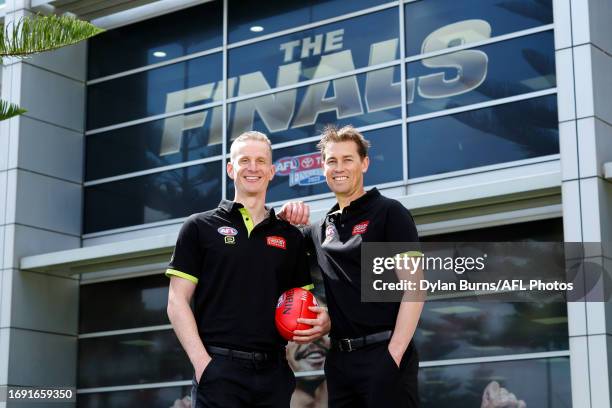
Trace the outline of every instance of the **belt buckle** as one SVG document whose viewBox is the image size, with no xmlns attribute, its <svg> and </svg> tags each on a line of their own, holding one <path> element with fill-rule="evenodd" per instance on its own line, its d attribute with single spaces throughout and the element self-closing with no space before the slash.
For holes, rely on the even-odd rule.
<svg viewBox="0 0 612 408">
<path fill-rule="evenodd" d="M 353 349 L 351 339 L 347 339 L 340 339 L 338 345 L 339 343 L 339 347 L 340 351 L 347 352 L 351 352 L 355 349 Z M 344 344 L 348 345 L 347 346 L 345 349 Z"/>
</svg>

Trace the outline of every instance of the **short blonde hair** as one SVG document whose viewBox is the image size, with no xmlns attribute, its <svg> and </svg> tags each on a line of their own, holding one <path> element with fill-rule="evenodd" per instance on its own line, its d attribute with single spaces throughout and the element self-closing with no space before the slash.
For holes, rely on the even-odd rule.
<svg viewBox="0 0 612 408">
<path fill-rule="evenodd" d="M 370 142 L 364 138 L 362 134 L 357 129 L 350 125 L 345 126 L 340 129 L 332 125 L 328 125 L 323 131 L 321 139 L 317 145 L 317 147 L 322 155 L 322 159 L 325 160 L 325 148 L 328 144 L 332 143 L 350 141 L 354 142 L 357 146 L 358 153 L 362 160 L 368 156 L 368 151 L 370 147 Z"/>
<path fill-rule="evenodd" d="M 230 155 L 231 161 L 233 161 L 236 153 L 236 146 L 238 143 L 245 142 L 249 140 L 259 141 L 266 143 L 269 149 L 270 157 L 272 160 L 272 146 L 271 142 L 268 137 L 264 134 L 258 131 L 247 131 L 238 136 L 232 143 L 230 149 Z"/>
</svg>

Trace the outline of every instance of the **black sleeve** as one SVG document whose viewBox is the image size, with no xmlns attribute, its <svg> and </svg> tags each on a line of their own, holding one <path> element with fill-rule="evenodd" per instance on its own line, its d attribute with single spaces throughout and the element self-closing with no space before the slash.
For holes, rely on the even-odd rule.
<svg viewBox="0 0 612 408">
<path fill-rule="evenodd" d="M 314 228 L 313 224 L 310 225 L 300 226 L 299 229 L 304 239 L 305 251 L 306 249 L 307 254 L 314 254 L 314 250 L 315 250 L 314 246 L 312 233 Z"/>
<path fill-rule="evenodd" d="M 310 272 L 310 264 L 306 249 L 305 239 L 302 235 L 298 233 L 298 250 L 292 278 L 293 278 L 292 287 L 302 287 L 309 290 L 313 288 L 312 282 L 312 278 Z"/>
<path fill-rule="evenodd" d="M 385 228 L 385 238 L 387 242 L 418 242 L 419 240 L 415 223 L 411 214 L 400 202 L 393 200 L 390 204 L 387 213 Z"/>
<path fill-rule="evenodd" d="M 166 276 L 177 276 L 188 280 L 197 284 L 200 277 L 200 273 L 203 257 L 202 248 L 199 242 L 199 234 L 196 216 L 190 216 L 184 223 L 179 233 L 175 248 L 166 271 Z"/>
</svg>

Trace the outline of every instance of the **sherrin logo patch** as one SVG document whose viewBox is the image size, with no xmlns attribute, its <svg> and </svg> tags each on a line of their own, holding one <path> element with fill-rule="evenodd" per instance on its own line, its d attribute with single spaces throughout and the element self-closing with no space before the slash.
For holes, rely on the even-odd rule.
<svg viewBox="0 0 612 408">
<path fill-rule="evenodd" d="M 235 236 L 239 233 L 238 232 L 235 228 L 227 226 L 224 226 L 217 229 L 218 233 L 224 236 Z"/>
<path fill-rule="evenodd" d="M 286 242 L 285 238 L 277 236 L 269 236 L 265 239 L 267 239 L 267 245 L 275 247 L 282 249 L 286 249 Z"/>
<path fill-rule="evenodd" d="M 366 232 L 368 227 L 369 221 L 362 221 L 354 226 L 352 231 L 352 235 L 362 234 Z"/>
</svg>

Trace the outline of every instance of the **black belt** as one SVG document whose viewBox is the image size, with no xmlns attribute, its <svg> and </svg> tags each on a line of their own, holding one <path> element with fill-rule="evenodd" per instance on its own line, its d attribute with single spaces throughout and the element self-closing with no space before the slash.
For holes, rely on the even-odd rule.
<svg viewBox="0 0 612 408">
<path fill-rule="evenodd" d="M 332 347 L 340 351 L 347 352 L 354 351 L 367 345 L 382 342 L 390 339 L 392 335 L 392 331 L 391 330 L 375 333 L 360 337 L 349 339 L 351 338 L 339 339 L 331 339 Z"/>
<path fill-rule="evenodd" d="M 277 361 L 282 358 L 285 358 L 285 353 L 284 349 L 273 352 L 248 352 L 220 347 L 212 346 L 208 346 L 207 350 L 210 354 L 224 356 L 234 359 L 246 360 L 258 362 L 269 361 Z"/>
</svg>

